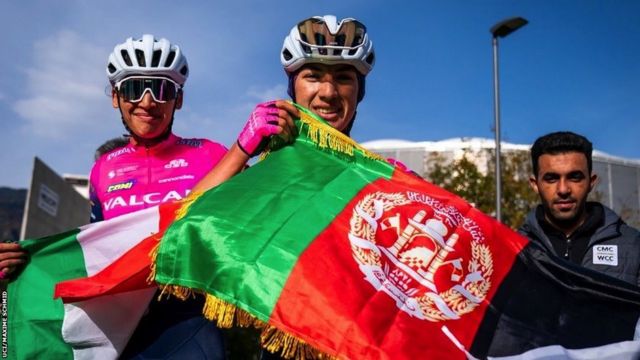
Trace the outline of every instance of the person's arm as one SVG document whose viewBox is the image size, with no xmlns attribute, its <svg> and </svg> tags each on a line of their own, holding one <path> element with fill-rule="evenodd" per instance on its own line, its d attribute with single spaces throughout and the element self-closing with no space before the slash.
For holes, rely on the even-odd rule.
<svg viewBox="0 0 640 360">
<path fill-rule="evenodd" d="M 245 168 L 250 158 L 260 153 L 265 147 L 272 136 L 277 135 L 288 141 L 294 140 L 296 133 L 296 129 L 293 119 L 300 116 L 296 107 L 288 101 L 280 100 L 259 104 L 253 111 L 235 143 L 217 165 L 198 182 L 191 191 L 195 193 L 206 191 L 220 184 L 241 171 Z"/>
<path fill-rule="evenodd" d="M 193 187 L 192 192 L 197 193 L 206 191 L 220 184 L 233 176 L 243 170 L 250 158 L 249 156 L 240 149 L 236 142 L 212 170 L 210 171 Z"/>
</svg>

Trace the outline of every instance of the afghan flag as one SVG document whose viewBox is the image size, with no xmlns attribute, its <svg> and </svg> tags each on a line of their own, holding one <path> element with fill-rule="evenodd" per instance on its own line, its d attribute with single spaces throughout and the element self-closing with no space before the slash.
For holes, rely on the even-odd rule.
<svg viewBox="0 0 640 360">
<path fill-rule="evenodd" d="M 9 284 L 7 344 L 7 355 L 13 359 L 115 359 L 124 348 L 157 289 L 145 280 L 149 273 L 150 254 L 158 242 L 161 231 L 175 216 L 175 204 L 147 209 L 49 237 L 21 242 L 22 247 L 30 253 L 29 262 L 17 279 Z M 89 283 L 85 281 L 72 282 L 67 288 L 73 295 L 68 298 L 65 305 L 60 299 L 54 300 L 54 288 L 57 283 L 72 279 L 87 278 L 99 280 Z"/>
<path fill-rule="evenodd" d="M 629 358 L 639 353 L 638 320 L 640 313 L 640 291 L 636 287 L 552 258 L 532 243 L 454 195 L 387 163 L 305 111 L 297 123 L 300 134 L 293 144 L 274 149 L 263 161 L 202 195 L 167 230 L 160 244 L 155 265 L 155 280 L 167 290 L 181 297 L 194 293 L 206 293 L 205 316 L 223 326 L 252 324 L 263 327 L 263 346 L 288 358 L 326 356 L 344 359 L 462 359 L 496 357 L 608 359 Z"/>
</svg>

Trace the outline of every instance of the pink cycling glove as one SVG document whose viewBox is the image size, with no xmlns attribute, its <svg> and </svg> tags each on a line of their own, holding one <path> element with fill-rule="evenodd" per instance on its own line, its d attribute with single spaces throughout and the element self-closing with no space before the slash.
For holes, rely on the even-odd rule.
<svg viewBox="0 0 640 360">
<path fill-rule="evenodd" d="M 268 143 L 271 136 L 277 134 L 281 128 L 278 125 L 278 114 L 279 110 L 275 105 L 275 101 L 269 101 L 257 105 L 250 115 L 248 120 L 238 137 L 237 142 L 241 150 L 249 156 L 252 157 L 262 152 Z"/>
</svg>

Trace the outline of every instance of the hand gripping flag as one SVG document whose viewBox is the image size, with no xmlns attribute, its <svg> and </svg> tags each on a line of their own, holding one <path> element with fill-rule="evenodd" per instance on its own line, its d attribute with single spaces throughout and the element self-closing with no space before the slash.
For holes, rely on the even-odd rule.
<svg viewBox="0 0 640 360">
<path fill-rule="evenodd" d="M 254 324 L 263 327 L 263 346 L 288 358 L 327 357 L 346 359 L 457 359 L 496 357 L 608 359 L 633 357 L 640 349 L 636 334 L 640 307 L 640 293 L 638 288 L 553 258 L 532 243 L 454 195 L 394 167 L 302 109 L 302 118 L 296 121 L 300 134 L 293 144 L 281 147 L 276 143 L 266 159 L 223 184 L 201 195 L 186 211 L 186 216 L 172 223 L 161 241 L 155 266 L 155 279 L 165 290 L 182 298 L 196 292 L 206 294 L 205 315 L 222 326 Z"/>
</svg>

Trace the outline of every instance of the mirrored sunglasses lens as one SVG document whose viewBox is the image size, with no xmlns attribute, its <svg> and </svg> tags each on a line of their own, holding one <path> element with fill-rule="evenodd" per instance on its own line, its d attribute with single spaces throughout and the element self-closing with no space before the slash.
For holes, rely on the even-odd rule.
<svg viewBox="0 0 640 360">
<path fill-rule="evenodd" d="M 170 81 L 166 79 L 154 79 L 151 81 L 146 81 L 149 79 L 145 79 L 146 84 L 145 87 L 150 88 L 156 99 L 160 101 L 169 101 L 175 99 L 177 91 L 175 85 Z"/>
<path fill-rule="evenodd" d="M 336 35 L 331 34 L 323 20 L 313 18 L 302 21 L 298 24 L 298 28 L 302 41 L 308 44 L 320 47 L 329 45 L 330 46 L 346 47 L 351 48 L 359 46 L 363 44 L 366 31 L 366 27 L 358 21 L 353 20 L 343 22 Z"/>
<path fill-rule="evenodd" d="M 340 46 L 351 47 L 356 47 L 362 45 L 366 32 L 366 27 L 361 23 L 357 21 L 351 21 L 343 23 L 335 37 L 337 42 L 343 42 Z"/>
<path fill-rule="evenodd" d="M 142 83 L 136 79 L 127 79 L 120 84 L 119 89 L 119 95 L 124 99 L 128 101 L 138 101 L 142 96 L 143 90 Z"/>
<path fill-rule="evenodd" d="M 177 95 L 177 89 L 176 85 L 167 79 L 153 78 L 136 78 L 125 80 L 120 86 L 119 92 L 122 97 L 128 101 L 134 102 L 141 101 L 147 88 L 150 90 L 154 98 L 154 100 L 164 102 L 175 99 Z"/>
</svg>

